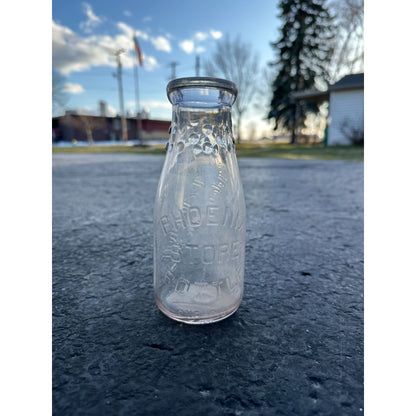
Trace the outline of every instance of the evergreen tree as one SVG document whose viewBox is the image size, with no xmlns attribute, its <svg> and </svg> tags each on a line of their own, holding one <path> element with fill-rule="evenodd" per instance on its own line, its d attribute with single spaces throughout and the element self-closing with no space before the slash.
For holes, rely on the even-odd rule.
<svg viewBox="0 0 416 416">
<path fill-rule="evenodd" d="M 316 103 L 308 102 L 297 102 L 290 96 L 294 92 L 314 88 L 319 81 L 326 83 L 329 77 L 327 69 L 333 53 L 333 47 L 334 30 L 331 17 L 326 6 L 326 0 L 281 0 L 278 7 L 280 11 L 280 17 L 283 22 L 280 39 L 270 45 L 277 51 L 278 60 L 270 65 L 277 65 L 278 73 L 273 85 L 273 94 L 268 119 L 275 119 L 275 130 L 279 125 L 291 131 L 292 143 L 296 142 L 296 126 L 300 128 L 304 127 L 307 113 L 319 113 L 319 107 Z"/>
</svg>

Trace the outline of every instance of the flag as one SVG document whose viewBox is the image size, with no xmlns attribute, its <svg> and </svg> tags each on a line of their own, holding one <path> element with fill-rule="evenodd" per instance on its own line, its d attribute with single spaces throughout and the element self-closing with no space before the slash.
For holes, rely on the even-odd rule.
<svg viewBox="0 0 416 416">
<path fill-rule="evenodd" d="M 139 65 L 142 66 L 143 66 L 143 59 L 142 52 L 139 46 L 136 36 L 134 34 L 133 38 L 135 50 L 137 54 L 138 58 Z"/>
</svg>

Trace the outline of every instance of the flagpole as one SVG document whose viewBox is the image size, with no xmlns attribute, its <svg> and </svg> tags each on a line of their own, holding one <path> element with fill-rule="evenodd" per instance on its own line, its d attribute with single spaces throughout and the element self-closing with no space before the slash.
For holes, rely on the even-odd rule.
<svg viewBox="0 0 416 416">
<path fill-rule="evenodd" d="M 137 40 L 136 35 L 137 34 L 133 33 L 133 38 L 134 48 L 137 54 L 138 63 L 137 61 L 135 65 L 134 70 L 135 87 L 136 109 L 137 139 L 140 145 L 141 143 L 141 119 L 140 112 L 139 91 L 138 68 L 138 64 L 143 65 L 142 54 L 139 46 Z"/>
<path fill-rule="evenodd" d="M 140 145 L 141 143 L 141 122 L 140 111 L 139 96 L 139 92 L 138 71 L 138 66 L 137 62 L 134 66 L 134 70 L 135 88 L 136 111 L 137 132 L 137 139 L 139 143 Z"/>
<path fill-rule="evenodd" d="M 121 121 L 122 135 L 122 140 L 124 141 L 128 140 L 128 133 L 127 126 L 124 109 L 124 99 L 123 95 L 122 76 L 122 66 L 120 56 L 121 53 L 125 52 L 124 49 L 120 49 L 115 52 L 117 63 L 118 70 L 117 71 L 117 75 L 119 90 L 120 112 Z"/>
</svg>

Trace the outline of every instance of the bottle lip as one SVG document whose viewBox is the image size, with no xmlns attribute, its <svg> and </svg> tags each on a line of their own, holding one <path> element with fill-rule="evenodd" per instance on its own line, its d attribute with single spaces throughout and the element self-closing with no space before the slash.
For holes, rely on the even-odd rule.
<svg viewBox="0 0 416 416">
<path fill-rule="evenodd" d="M 212 77 L 185 77 L 171 80 L 167 85 L 166 89 L 168 97 L 174 89 L 183 88 L 219 88 L 224 89 L 230 92 L 237 97 L 238 92 L 238 88 L 234 82 L 224 79 Z"/>
</svg>

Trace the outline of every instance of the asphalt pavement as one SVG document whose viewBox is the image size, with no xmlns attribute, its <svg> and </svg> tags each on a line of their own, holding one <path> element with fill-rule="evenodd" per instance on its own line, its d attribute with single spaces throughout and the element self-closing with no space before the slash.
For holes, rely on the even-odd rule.
<svg viewBox="0 0 416 416">
<path fill-rule="evenodd" d="M 163 160 L 161 156 L 147 155 L 53 154 L 53 414 L 58 415 L 362 415 L 363 411 L 363 162 L 261 159 L 240 158 L 239 163 L 246 199 L 247 215 L 247 233 L 244 298 L 238 311 L 228 319 L 211 325 L 192 326 L 172 321 L 157 310 L 153 295 L 153 204 Z"/>
</svg>

